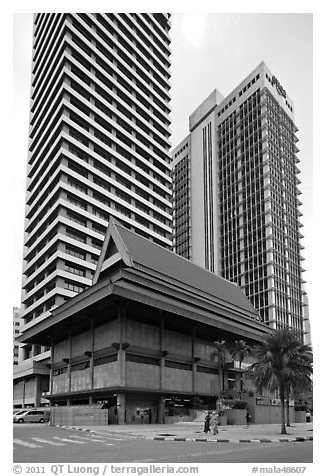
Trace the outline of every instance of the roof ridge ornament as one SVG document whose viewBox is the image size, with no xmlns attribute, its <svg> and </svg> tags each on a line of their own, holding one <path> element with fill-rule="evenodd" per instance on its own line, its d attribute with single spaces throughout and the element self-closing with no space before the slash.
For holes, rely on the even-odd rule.
<svg viewBox="0 0 326 476">
<path fill-rule="evenodd" d="M 127 265 L 125 266 L 133 267 L 133 262 L 129 251 L 126 245 L 119 232 L 118 227 L 122 227 L 119 221 L 115 218 L 111 216 L 109 220 L 107 231 L 105 236 L 95 272 L 94 275 L 92 285 L 96 284 L 101 278 L 101 273 L 112 264 L 110 261 L 114 260 L 114 262 L 121 260 Z M 113 242 L 112 251 L 110 255 L 109 249 Z"/>
</svg>

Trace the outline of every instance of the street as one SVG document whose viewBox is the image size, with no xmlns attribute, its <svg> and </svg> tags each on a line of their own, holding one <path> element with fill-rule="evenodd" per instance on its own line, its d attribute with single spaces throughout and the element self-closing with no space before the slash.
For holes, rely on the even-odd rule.
<svg viewBox="0 0 326 476">
<path fill-rule="evenodd" d="M 14 463 L 116 463 L 124 462 L 143 463 L 221 463 L 309 463 L 313 462 L 313 441 L 284 443 L 224 443 L 181 441 L 155 441 L 148 439 L 141 439 L 131 435 L 112 433 L 107 433 L 103 435 L 62 428 L 52 427 L 46 424 L 15 424 L 13 433 L 14 453 L 13 459 Z"/>
</svg>

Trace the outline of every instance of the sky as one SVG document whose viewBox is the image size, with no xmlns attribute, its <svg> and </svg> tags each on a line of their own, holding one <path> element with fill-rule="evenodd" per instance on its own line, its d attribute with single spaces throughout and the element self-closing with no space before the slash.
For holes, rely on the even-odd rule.
<svg viewBox="0 0 326 476">
<path fill-rule="evenodd" d="M 295 104 L 295 122 L 299 129 L 299 152 L 302 185 L 300 185 L 304 228 L 303 232 L 306 237 L 303 243 L 306 247 L 304 254 L 306 258 L 305 267 L 309 277 L 309 236 L 311 232 L 312 214 L 312 176 L 313 172 L 312 145 L 313 38 L 312 14 L 234 13 L 185 13 L 181 14 L 175 13 L 172 17 L 171 39 L 172 83 L 171 95 L 172 114 L 171 141 L 174 148 L 188 133 L 188 118 L 193 111 L 216 87 L 225 97 L 263 60 L 279 80 Z M 15 174 L 13 179 L 15 192 L 14 198 L 13 259 L 13 285 L 14 305 L 19 306 L 20 300 L 22 263 L 25 190 L 26 179 L 32 37 L 32 14 L 17 13 L 13 15 L 13 77 L 14 99 L 14 120 L 17 138 L 14 143 Z"/>
</svg>

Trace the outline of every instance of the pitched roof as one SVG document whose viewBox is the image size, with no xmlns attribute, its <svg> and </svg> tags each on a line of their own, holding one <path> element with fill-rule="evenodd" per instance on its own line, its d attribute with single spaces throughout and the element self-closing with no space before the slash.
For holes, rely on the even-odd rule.
<svg viewBox="0 0 326 476">
<path fill-rule="evenodd" d="M 148 305 L 170 313 L 194 320 L 200 323 L 257 340 L 261 339 L 263 334 L 270 332 L 270 328 L 260 320 L 259 316 L 250 302 L 238 286 L 206 270 L 154 243 L 126 229 L 115 220 L 111 218 L 103 244 L 92 286 L 53 310 L 50 317 L 35 324 L 18 337 L 18 342 L 44 343 L 49 337 L 51 329 L 59 328 L 67 318 L 79 314 L 78 321 L 88 318 L 88 313 L 83 312 L 104 299 L 117 296 Z"/>
<path fill-rule="evenodd" d="M 104 275 L 105 269 L 110 267 L 112 260 L 122 259 L 126 265 L 143 271 L 147 271 L 149 274 L 158 273 L 162 276 L 176 281 L 180 286 L 184 285 L 189 286 L 195 290 L 208 294 L 214 298 L 239 308 L 248 313 L 252 316 L 258 318 L 258 314 L 239 286 L 211 272 L 168 250 L 163 247 L 128 230 L 111 217 L 96 271 L 94 277 L 93 284 L 96 284 Z M 108 253 L 109 248 L 115 252 Z"/>
</svg>

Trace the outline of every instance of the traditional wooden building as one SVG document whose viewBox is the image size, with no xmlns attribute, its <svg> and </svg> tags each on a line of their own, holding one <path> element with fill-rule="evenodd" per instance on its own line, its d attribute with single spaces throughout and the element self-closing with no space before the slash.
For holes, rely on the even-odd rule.
<svg viewBox="0 0 326 476">
<path fill-rule="evenodd" d="M 109 417 L 112 422 L 127 423 L 137 422 L 147 417 L 150 408 L 153 422 L 163 422 L 166 407 L 177 400 L 181 406 L 197 397 L 207 402 L 215 400 L 221 391 L 217 364 L 212 358 L 213 342 L 217 340 L 233 341 L 237 339 L 244 339 L 249 343 L 261 341 L 263 334 L 271 330 L 260 321 L 256 312 L 239 287 L 148 240 L 133 233 L 111 219 L 106 235 L 92 286 L 54 310 L 51 317 L 40 322 L 24 332 L 21 341 L 51 346 L 50 387 L 45 397 L 53 404 L 65 405 L 106 402 L 109 409 Z M 222 385 L 227 389 L 232 369 L 232 362 Z"/>
</svg>

